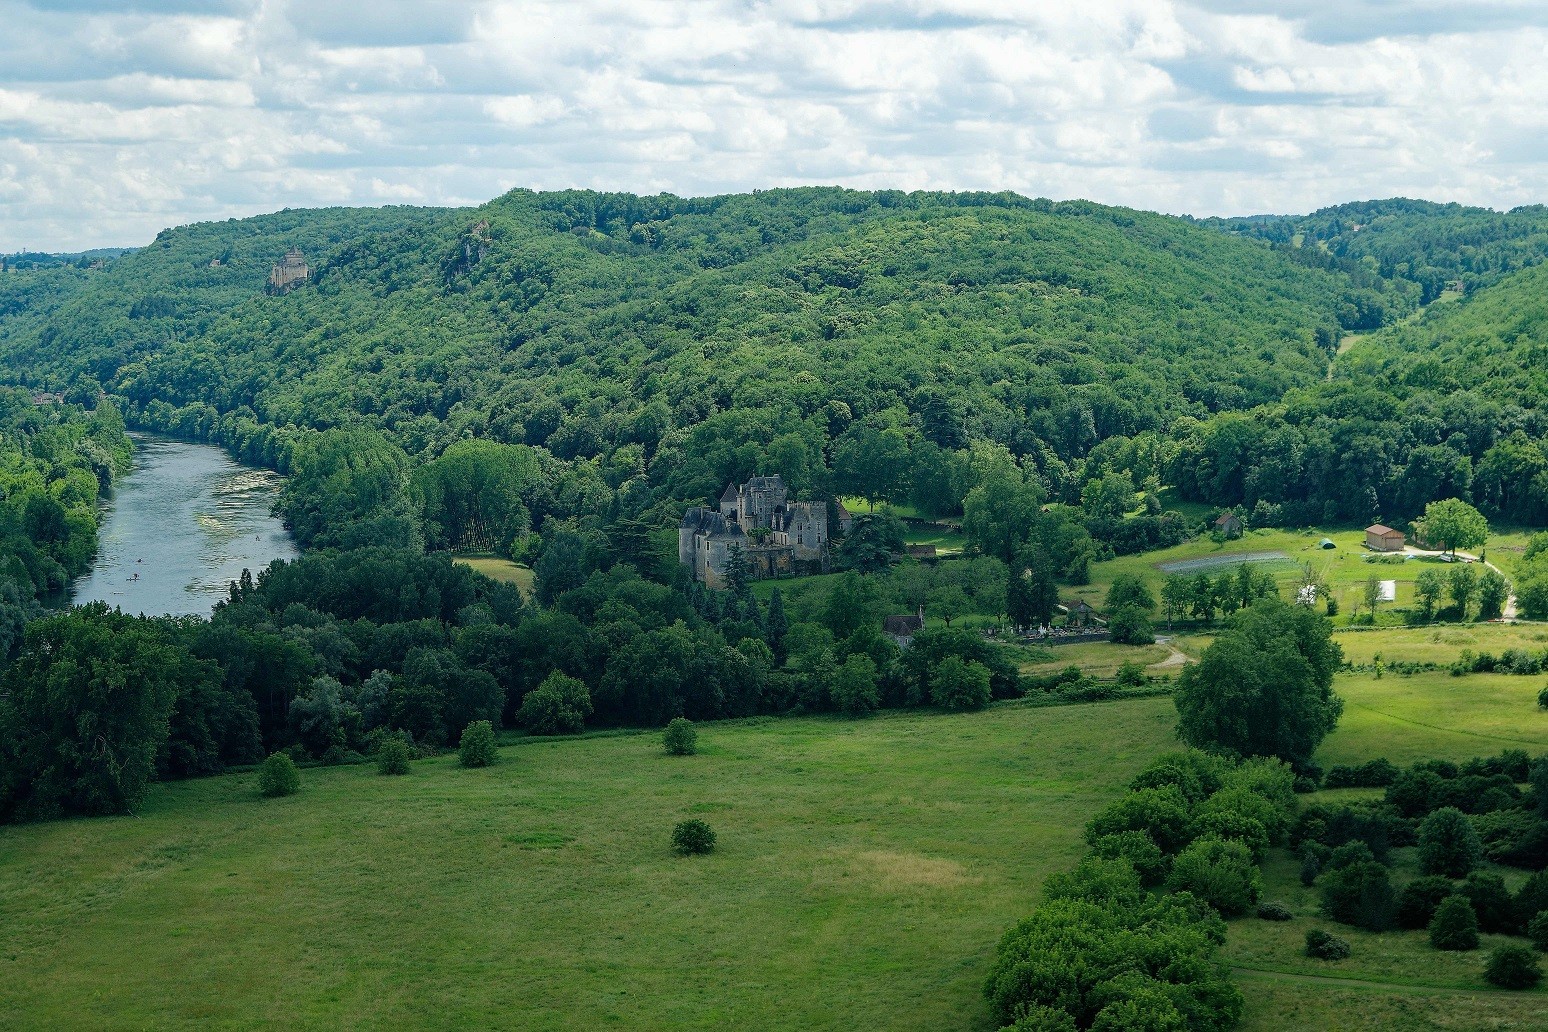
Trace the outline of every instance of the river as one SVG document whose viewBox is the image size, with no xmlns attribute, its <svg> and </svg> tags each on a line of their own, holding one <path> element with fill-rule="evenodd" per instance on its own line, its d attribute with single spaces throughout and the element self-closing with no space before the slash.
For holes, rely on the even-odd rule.
<svg viewBox="0 0 1548 1032">
<path fill-rule="evenodd" d="M 100 599 L 131 614 L 208 615 L 245 568 L 256 574 L 275 559 L 292 559 L 298 554 L 288 531 L 270 512 L 282 482 L 276 473 L 239 464 L 219 448 L 133 432 L 136 449 L 131 472 L 117 483 L 113 497 L 103 504 L 98 556 L 91 570 L 72 585 L 72 602 L 79 604 Z"/>
</svg>

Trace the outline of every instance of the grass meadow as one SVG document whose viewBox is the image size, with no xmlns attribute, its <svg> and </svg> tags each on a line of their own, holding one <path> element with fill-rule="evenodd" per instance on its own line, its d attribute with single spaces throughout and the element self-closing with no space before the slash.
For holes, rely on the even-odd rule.
<svg viewBox="0 0 1548 1032">
<path fill-rule="evenodd" d="M 1172 746 L 1173 709 L 1167 698 L 1047 709 L 1004 706 L 968 716 L 888 715 L 867 721 L 788 719 L 703 726 L 698 757 L 665 757 L 654 733 L 506 746 L 496 767 L 463 771 L 452 756 L 417 763 L 409 777 L 382 778 L 369 766 L 305 770 L 298 796 L 263 801 L 251 773 L 156 786 L 139 816 L 0 828 L 0 1027 L 11 1029 L 463 1028 L 582 1029 L 992 1029 L 981 987 L 998 936 L 1033 905 L 1043 878 L 1079 859 L 1081 826 L 1152 756 Z M 720 837 L 715 854 L 678 859 L 667 848 L 672 824 L 691 815 L 709 821 Z"/>
<path fill-rule="evenodd" d="M 1173 704 L 1162 698 L 1048 708 L 1002 704 L 972 715 L 888 714 L 863 722 L 808 718 L 703 725 L 700 756 L 665 757 L 656 734 L 613 734 L 506 745 L 495 768 L 463 771 L 450 756 L 418 762 L 407 778 L 380 778 L 370 766 L 306 769 L 299 796 L 261 800 L 251 772 L 156 786 L 138 816 L 0 828 L 0 1029 L 508 1028 L 533 1029 L 993 1029 L 980 989 L 999 935 L 1034 905 L 1043 878 L 1080 858 L 1082 825 L 1153 755 L 1175 747 Z M 1268 897 L 1286 900 L 1298 917 L 1283 925 L 1248 918 L 1233 922 L 1225 953 L 1249 1002 L 1244 1029 L 1542 1029 L 1545 993 L 1507 994 L 1482 983 L 1483 954 L 1439 955 L 1418 934 L 1345 931 L 1355 956 L 1333 965 L 1301 957 L 1301 936 L 1317 919 L 1315 894 L 1301 888 L 1292 858 L 1277 853 L 1265 870 Z M 1534 706 L 1542 677 L 1342 674 L 1345 717 L 1317 757 L 1326 766 L 1384 756 L 1400 764 L 1435 755 L 1459 760 L 1512 747 L 1548 752 L 1548 716 Z M 1534 628 L 1474 627 L 1340 633 L 1351 658 L 1403 648 L 1443 663 L 1460 651 L 1533 641 Z M 667 848 L 671 825 L 691 815 L 709 821 L 720 837 L 714 855 L 679 859 Z M 1095 672 L 1128 658 L 1159 659 L 1163 650 L 1098 644 L 1050 650 Z M 1176 644 L 1196 654 L 1209 639 L 1189 636 Z"/>
</svg>

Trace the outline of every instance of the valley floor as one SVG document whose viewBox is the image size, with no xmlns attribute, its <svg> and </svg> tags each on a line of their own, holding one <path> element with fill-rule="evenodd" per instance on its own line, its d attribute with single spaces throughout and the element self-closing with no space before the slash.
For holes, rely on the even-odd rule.
<svg viewBox="0 0 1548 1032">
<path fill-rule="evenodd" d="M 157 786 L 140 816 L 0 829 L 0 1029 L 512 1027 L 523 1029 L 993 1029 L 980 989 L 1000 933 L 1031 909 L 1043 879 L 1080 858 L 1082 825 L 1153 755 L 1175 747 L 1172 702 L 1166 698 L 1048 708 L 1001 705 L 976 715 L 892 714 L 861 722 L 820 719 L 761 720 L 702 726 L 700 756 L 667 758 L 653 733 L 506 746 L 496 767 L 463 771 L 451 756 L 417 763 L 408 778 L 380 778 L 370 766 L 306 770 L 301 795 L 262 801 L 251 773 Z M 1251 918 L 1233 922 L 1226 952 L 1249 1002 L 1244 1029 L 1539 1029 L 1548 994 L 1491 991 L 1481 980 L 1482 954 L 1440 957 L 1411 935 L 1349 933 L 1356 954 L 1338 965 L 1305 961 L 1297 947 L 1316 907 L 1283 856 L 1265 870 L 1270 895 L 1289 899 L 1299 917 L 1283 927 Z M 1324 763 L 1490 754 L 1509 744 L 1548 750 L 1548 718 L 1532 704 L 1539 678 L 1343 675 L 1346 717 L 1319 757 Z M 679 860 L 667 848 L 672 824 L 691 815 L 710 822 L 721 842 L 713 855 Z"/>
</svg>

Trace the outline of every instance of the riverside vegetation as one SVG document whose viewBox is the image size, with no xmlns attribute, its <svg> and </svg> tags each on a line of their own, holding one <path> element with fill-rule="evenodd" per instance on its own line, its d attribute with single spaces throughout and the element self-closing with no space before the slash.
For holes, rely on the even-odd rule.
<svg viewBox="0 0 1548 1032">
<path fill-rule="evenodd" d="M 1300 957 L 1311 911 L 1280 879 L 1303 793 L 1318 788 L 1324 753 L 1347 767 L 1438 759 L 1391 714 L 1467 728 L 1473 713 L 1432 679 L 1490 696 L 1485 735 L 1509 726 L 1520 674 L 1428 672 L 1342 671 L 1329 619 L 1281 599 L 1343 583 L 1294 564 L 1162 580 L 1153 563 L 1230 544 L 1204 535 L 1224 508 L 1255 528 L 1413 520 L 1439 500 L 1517 527 L 1542 524 L 1547 478 L 1530 306 L 1545 246 L 1538 216 L 1384 201 L 1355 239 L 1335 217 L 1294 232 L 1015 197 L 804 190 L 705 199 L 517 191 L 478 209 L 297 212 L 175 230 L 97 270 L 44 262 L 0 279 L 0 359 L 19 381 L 62 388 L 65 403 L 17 407 L 24 421 L 60 421 L 66 464 L 105 458 L 83 513 L 122 466 L 122 421 L 218 443 L 289 474 L 280 507 L 306 554 L 240 579 L 210 619 L 134 619 L 96 607 L 22 614 L 0 690 L 0 819 L 136 812 L 140 819 L 7 830 L 28 848 L 4 869 L 7 923 L 25 929 L 6 961 L 47 972 L 8 989 L 7 1007 L 49 1023 L 94 977 L 50 945 L 64 935 L 100 969 L 117 942 L 113 928 L 75 924 L 74 885 L 148 870 L 159 887 L 124 900 L 130 926 L 189 897 L 234 892 L 269 916 L 265 942 L 222 930 L 234 947 L 200 977 L 233 987 L 259 955 L 297 951 L 293 906 L 354 902 L 335 951 L 401 976 L 402 953 L 494 942 L 549 963 L 533 1027 L 588 1027 L 644 1009 L 647 1024 L 884 1024 L 890 1027 L 1222 1027 L 1275 1021 L 1233 987 L 1226 962 L 1268 973 L 1292 963 L 1255 928 L 1282 924 Z M 777 472 L 806 497 L 866 499 L 829 577 L 754 586 L 738 567 L 724 592 L 689 583 L 671 548 L 681 510 L 752 474 Z M 1114 683 L 1045 668 L 1054 650 L 987 639 L 980 630 L 1052 623 L 1060 600 L 1084 592 L 1131 643 L 1151 641 L 1162 616 L 1202 632 L 1175 689 L 1125 660 Z M 296 1021 L 469 1019 L 515 1005 L 499 978 L 452 1004 L 450 969 L 430 961 L 413 1000 L 375 990 L 343 969 L 302 975 Z M 93 1006 L 98 1024 L 197 1023 L 166 942 L 135 953 L 146 994 Z M 453 824 L 427 855 L 391 873 L 328 833 L 363 792 L 396 814 L 360 830 L 383 841 Z M 299 877 L 265 889 L 220 858 L 269 856 L 295 849 L 356 871 L 355 887 Z M 1521 613 L 1548 616 L 1548 539 L 1522 532 L 1510 569 Z M 687 820 L 715 826 L 715 852 L 662 869 L 650 889 L 607 873 L 671 863 L 663 831 Z M 757 941 L 709 929 L 680 902 L 710 870 L 722 909 L 757 912 Z M 450 916 L 494 892 L 547 909 L 530 932 Z M 374 912 L 431 870 L 484 872 L 444 889 L 422 917 Z M 674 719 L 721 720 L 680 760 L 627 735 Z M 262 798 L 248 774 L 155 786 L 259 763 L 301 763 L 300 790 Z M 309 252 L 316 276 L 282 297 L 261 293 L 269 262 L 290 245 Z M 904 512 L 965 554 L 934 566 L 904 560 Z M 1066 965 L 1036 965 L 1056 910 L 1091 932 Z M 198 1004 L 234 1024 L 264 1024 L 263 1002 L 241 990 Z M 840 929 L 824 951 L 800 871 L 817 871 Z M 1524 825 L 1542 791 L 1514 786 L 1501 805 L 1465 818 Z M 94 523 L 74 538 L 12 536 L 18 555 L 79 556 Z M 905 651 L 880 631 L 881 616 L 924 608 L 931 620 Z M 703 978 L 705 947 L 760 985 L 734 994 Z M 458 555 L 531 565 L 532 581 L 487 579 Z M 579 927 L 618 929 L 601 957 L 556 930 Z M 1470 596 L 1412 618 L 1467 623 L 1478 611 Z M 1261 997 L 1294 1014 L 1315 994 L 1273 984 Z M 75 828 L 107 837 L 89 858 L 63 856 Z M 1243 918 L 1267 886 L 1290 920 Z M 529 734 L 488 763 L 497 727 Z M 456 771 L 444 753 L 462 741 L 472 762 Z M 589 974 L 562 959 L 580 951 L 603 965 Z M 396 778 L 361 779 L 370 756 Z M 1346 331 L 1374 331 L 1334 358 Z M 232 807 L 252 823 L 219 832 Z M 540 744 L 590 730 L 614 737 Z"/>
</svg>

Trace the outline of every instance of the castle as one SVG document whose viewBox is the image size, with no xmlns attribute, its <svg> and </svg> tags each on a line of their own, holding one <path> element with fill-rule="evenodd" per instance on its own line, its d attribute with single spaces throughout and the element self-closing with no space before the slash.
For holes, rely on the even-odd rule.
<svg viewBox="0 0 1548 1032">
<path fill-rule="evenodd" d="M 770 577 L 806 570 L 821 570 L 826 567 L 829 546 L 827 505 L 823 502 L 789 502 L 788 489 L 779 475 L 751 478 L 745 485 L 728 485 L 720 500 L 719 509 L 701 505 L 687 510 L 679 527 L 679 561 L 692 568 L 694 578 L 713 588 L 723 588 L 727 562 L 734 547 L 746 556 L 755 577 Z"/>
<path fill-rule="evenodd" d="M 268 294 L 285 294 L 308 281 L 311 272 L 302 252 L 293 247 L 281 260 L 272 267 L 270 276 L 265 289 Z"/>
</svg>

